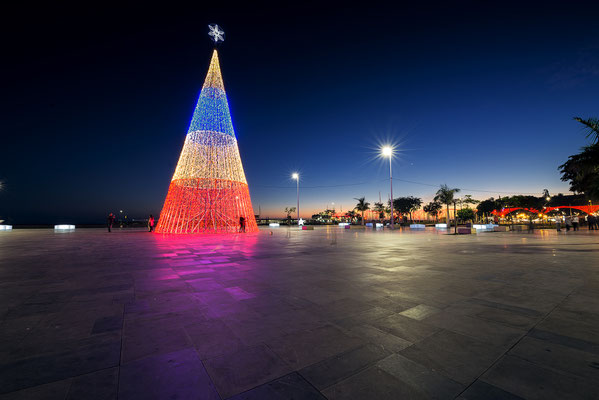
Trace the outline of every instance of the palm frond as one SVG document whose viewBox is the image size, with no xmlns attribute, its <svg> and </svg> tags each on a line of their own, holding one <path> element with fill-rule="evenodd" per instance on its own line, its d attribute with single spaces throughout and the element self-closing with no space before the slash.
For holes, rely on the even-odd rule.
<svg viewBox="0 0 599 400">
<path fill-rule="evenodd" d="M 589 118 L 585 120 L 579 117 L 574 117 L 574 120 L 578 121 L 585 126 L 585 131 L 587 131 L 587 138 L 590 138 L 594 140 L 594 142 L 599 142 L 599 118 Z"/>
</svg>

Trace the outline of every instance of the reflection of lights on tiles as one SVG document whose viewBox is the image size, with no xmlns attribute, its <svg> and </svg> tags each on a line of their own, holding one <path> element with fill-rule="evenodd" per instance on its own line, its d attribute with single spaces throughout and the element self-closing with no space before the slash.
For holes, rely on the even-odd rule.
<svg viewBox="0 0 599 400">
<path fill-rule="evenodd" d="M 337 224 L 340 226 L 348 226 L 351 224 L 349 223 L 342 222 L 342 223 Z"/>
<path fill-rule="evenodd" d="M 269 223 L 269 227 L 278 227 L 281 225 L 278 223 Z"/>
<path fill-rule="evenodd" d="M 0 231 L 3 230 L 12 230 L 12 225 L 0 225 Z"/>
<path fill-rule="evenodd" d="M 209 69 L 194 112 L 180 157 L 167 194 L 156 229 L 156 233 L 183 233 L 238 232 L 240 225 L 240 217 L 245 218 L 245 232 L 254 232 L 258 230 L 253 211 L 248 186 L 244 172 L 234 131 L 219 64 L 218 53 L 214 50 Z"/>
<path fill-rule="evenodd" d="M 75 230 L 75 225 L 61 224 L 59 225 L 55 225 L 54 228 L 56 230 Z"/>
<path fill-rule="evenodd" d="M 425 225 L 423 224 L 410 224 L 410 229 L 425 229 Z"/>
</svg>

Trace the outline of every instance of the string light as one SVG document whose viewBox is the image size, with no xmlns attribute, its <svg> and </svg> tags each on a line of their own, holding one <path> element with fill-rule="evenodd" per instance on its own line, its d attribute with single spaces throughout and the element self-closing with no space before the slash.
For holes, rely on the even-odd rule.
<svg viewBox="0 0 599 400">
<path fill-rule="evenodd" d="M 248 186 L 243 168 L 233 127 L 219 64 L 218 53 L 214 50 L 209 69 L 192 118 L 181 154 L 155 231 L 159 233 L 216 233 L 238 232 L 240 225 L 240 217 L 245 218 L 245 232 L 257 232 L 257 226 L 253 212 Z"/>
</svg>

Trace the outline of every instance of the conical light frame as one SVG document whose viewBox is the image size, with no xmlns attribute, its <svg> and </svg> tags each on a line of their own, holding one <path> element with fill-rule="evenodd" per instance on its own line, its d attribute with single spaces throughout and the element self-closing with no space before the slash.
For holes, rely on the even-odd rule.
<svg viewBox="0 0 599 400">
<path fill-rule="evenodd" d="M 254 232 L 258 230 L 251 203 L 249 191 L 233 127 L 216 48 L 213 53 L 209 69 L 194 112 L 181 154 L 164 203 L 156 229 L 157 233 L 179 234 L 210 233 L 232 233 L 241 231 L 240 216 L 245 220 L 245 232 Z"/>
</svg>

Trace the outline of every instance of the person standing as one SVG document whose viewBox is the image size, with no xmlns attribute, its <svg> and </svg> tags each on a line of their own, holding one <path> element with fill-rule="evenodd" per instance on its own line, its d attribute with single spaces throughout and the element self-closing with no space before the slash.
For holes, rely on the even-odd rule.
<svg viewBox="0 0 599 400">
<path fill-rule="evenodd" d="M 154 226 L 155 222 L 154 218 L 152 214 L 151 213 L 148 220 L 148 224 L 149 232 L 152 232 L 154 230 Z"/>
<path fill-rule="evenodd" d="M 107 218 L 107 224 L 108 232 L 111 232 L 111 229 L 115 220 L 115 217 L 113 213 L 110 213 Z"/>
<path fill-rule="evenodd" d="M 560 232 L 561 230 L 561 216 L 557 215 L 555 215 L 555 220 L 557 231 Z"/>
<path fill-rule="evenodd" d="M 587 217 L 588 224 L 589 230 L 597 230 L 597 222 L 598 218 L 592 214 L 589 214 Z"/>
<path fill-rule="evenodd" d="M 567 215 L 565 218 L 565 221 L 566 231 L 569 231 L 571 229 L 572 225 L 572 219 L 571 217 Z"/>
<path fill-rule="evenodd" d="M 578 231 L 579 223 L 579 218 L 577 213 L 572 219 L 573 229 L 574 231 Z"/>
<path fill-rule="evenodd" d="M 245 218 L 242 216 L 240 216 L 239 221 L 239 232 L 245 232 Z"/>
</svg>

